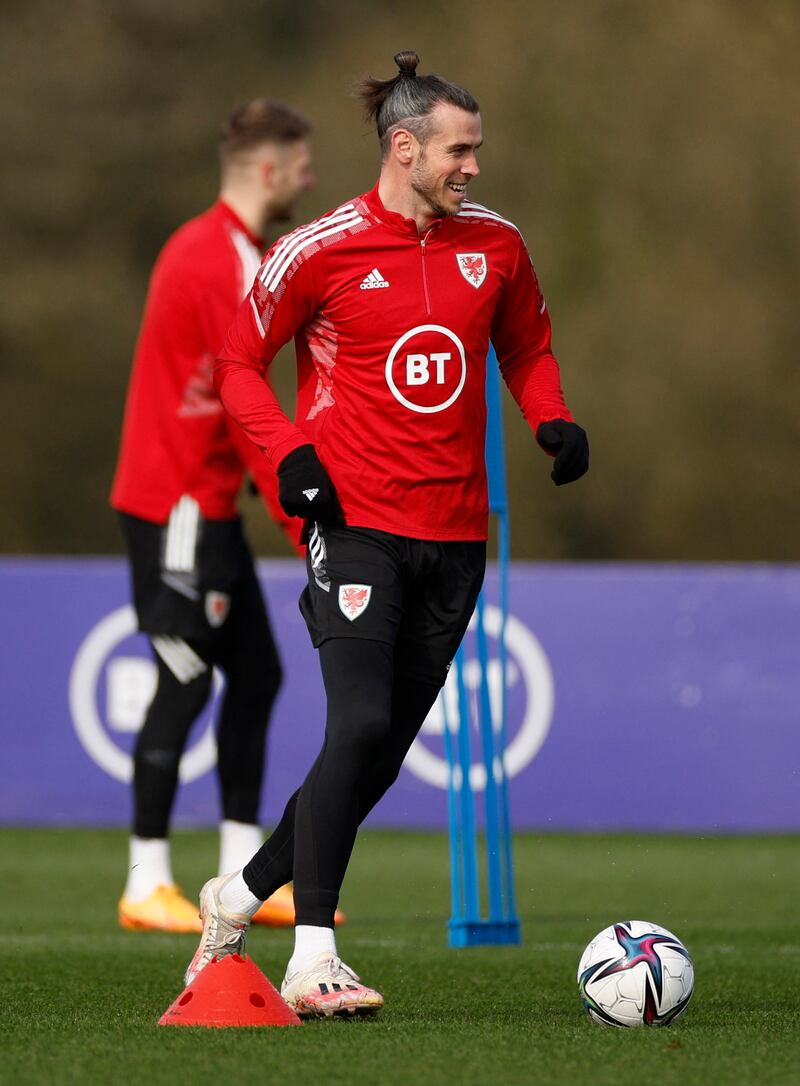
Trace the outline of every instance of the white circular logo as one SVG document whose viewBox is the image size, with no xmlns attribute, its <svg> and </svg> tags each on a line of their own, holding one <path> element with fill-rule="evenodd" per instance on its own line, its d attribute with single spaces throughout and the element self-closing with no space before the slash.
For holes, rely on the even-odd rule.
<svg viewBox="0 0 800 1086">
<path fill-rule="evenodd" d="M 69 704 L 75 730 L 81 743 L 93 761 L 115 779 L 127 783 L 133 779 L 133 757 L 112 739 L 109 729 L 127 733 L 138 732 L 155 688 L 156 668 L 152 661 L 139 655 L 113 655 L 118 646 L 137 632 L 136 614 L 132 606 L 127 605 L 112 612 L 98 622 L 85 638 L 77 652 L 69 679 Z M 216 745 L 212 720 L 199 741 L 182 756 L 179 773 L 181 782 L 190 782 L 204 775 L 216 764 Z M 98 710 L 98 687 L 104 674 L 107 686 L 105 723 Z M 214 676 L 215 692 L 219 691 L 223 679 L 215 669 Z"/>
<path fill-rule="evenodd" d="M 460 395 L 466 379 L 466 360 L 464 348 L 458 337 L 444 326 L 430 324 L 413 328 L 398 339 L 392 348 L 387 359 L 385 373 L 387 383 L 394 397 L 408 409 L 420 413 L 437 413 L 449 407 Z"/>
<path fill-rule="evenodd" d="M 503 764 L 508 777 L 515 777 L 534 759 L 548 734 L 554 707 L 554 681 L 546 654 L 533 633 L 519 620 L 509 614 L 505 628 L 505 643 L 507 651 L 506 692 L 509 720 L 507 724 L 508 744 L 504 753 Z M 434 752 L 425 743 L 425 738 L 443 738 L 446 722 L 452 733 L 459 727 L 458 690 L 454 664 L 446 683 L 403 764 L 422 781 L 446 790 L 450 773 L 447 759 Z M 493 721 L 499 721 L 502 698 L 500 661 L 496 652 L 486 667 Z M 488 638 L 499 642 L 503 614 L 498 607 L 487 604 L 484 610 L 484 626 Z M 478 660 L 467 658 L 464 668 L 464 682 L 469 694 L 477 690 L 481 681 L 481 668 Z M 470 785 L 473 791 L 484 790 L 486 783 L 486 770 L 482 761 L 470 767 Z M 511 725 L 522 718 L 515 732 Z M 469 627 L 474 629 L 474 615 Z"/>
</svg>

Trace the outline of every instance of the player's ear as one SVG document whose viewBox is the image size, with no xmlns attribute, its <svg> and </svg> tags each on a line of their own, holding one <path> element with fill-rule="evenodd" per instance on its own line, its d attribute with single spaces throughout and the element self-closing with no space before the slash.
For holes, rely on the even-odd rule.
<svg viewBox="0 0 800 1086">
<path fill-rule="evenodd" d="M 418 143 L 415 136 L 408 129 L 398 128 L 392 135 L 392 149 L 398 160 L 404 165 L 410 164 L 413 159 Z"/>
<path fill-rule="evenodd" d="M 276 170 L 276 164 L 270 157 L 261 161 L 260 166 L 260 177 L 263 184 L 268 187 L 272 184 Z"/>
</svg>

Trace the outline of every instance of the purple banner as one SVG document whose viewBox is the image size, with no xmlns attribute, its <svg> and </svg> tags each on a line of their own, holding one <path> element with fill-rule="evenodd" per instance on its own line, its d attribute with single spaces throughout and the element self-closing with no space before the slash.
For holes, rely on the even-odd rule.
<svg viewBox="0 0 800 1086">
<path fill-rule="evenodd" d="M 507 628 L 507 753 L 513 826 L 538 829 L 797 830 L 800 826 L 800 683 L 796 661 L 800 635 L 800 568 L 772 566 L 514 565 L 510 582 L 511 615 Z M 5 638 L 0 729 L 0 824 L 128 824 L 131 750 L 153 687 L 154 671 L 145 638 L 135 632 L 125 564 L 119 559 L 7 559 L 0 562 Z M 325 722 L 319 667 L 296 604 L 305 573 L 299 561 L 268 561 L 259 566 L 287 674 L 273 719 L 262 813 L 265 824 L 273 824 L 317 754 Z M 429 717 L 397 783 L 370 818 L 374 825 L 420 827 L 446 826 L 444 719 L 458 715 L 454 690 L 449 686 Z M 212 704 L 195 726 L 184 759 L 175 821 L 177 825 L 212 825 L 218 818 Z M 491 605 L 496 580 L 490 571 L 487 592 L 491 697 L 499 703 L 498 614 Z M 466 659 L 466 687 L 475 685 L 475 665 Z"/>
</svg>

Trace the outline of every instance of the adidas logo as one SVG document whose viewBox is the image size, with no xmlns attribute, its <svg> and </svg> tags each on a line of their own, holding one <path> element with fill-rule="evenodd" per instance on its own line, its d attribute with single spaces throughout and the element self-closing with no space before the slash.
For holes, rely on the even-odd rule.
<svg viewBox="0 0 800 1086">
<path fill-rule="evenodd" d="M 384 279 L 378 269 L 374 268 L 363 280 L 360 285 L 360 289 L 365 290 L 384 288 L 388 288 L 391 284 Z"/>
<path fill-rule="evenodd" d="M 312 488 L 303 490 L 303 493 L 311 503 L 313 500 L 319 492 L 319 488 Z"/>
</svg>

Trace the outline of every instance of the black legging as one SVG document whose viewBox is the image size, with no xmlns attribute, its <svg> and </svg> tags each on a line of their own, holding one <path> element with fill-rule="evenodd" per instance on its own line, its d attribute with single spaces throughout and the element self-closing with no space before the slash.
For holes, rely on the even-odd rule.
<svg viewBox="0 0 800 1086">
<path fill-rule="evenodd" d="M 218 759 L 217 768 L 223 818 L 251 824 L 258 823 L 260 796 L 264 771 L 266 735 L 272 707 L 282 681 L 281 667 L 261 595 L 257 590 L 237 594 L 223 635 L 211 646 L 192 641 L 189 646 L 208 664 L 207 671 L 187 684 L 181 683 L 157 655 L 158 683 L 134 752 L 134 835 L 146 838 L 166 838 L 178 780 L 179 763 L 190 729 L 210 696 L 213 665 L 218 665 L 226 676 L 226 689 L 220 710 L 217 732 Z"/>
<path fill-rule="evenodd" d="M 327 721 L 322 749 L 300 789 L 289 799 L 278 827 L 244 869 L 244 879 L 251 891 L 262 901 L 293 876 L 296 923 L 333 927 L 335 910 L 358 826 L 396 779 L 406 755 L 439 692 L 439 686 L 394 675 L 394 649 L 389 644 L 351 639 L 330 639 L 318 649 L 327 698 Z"/>
</svg>

